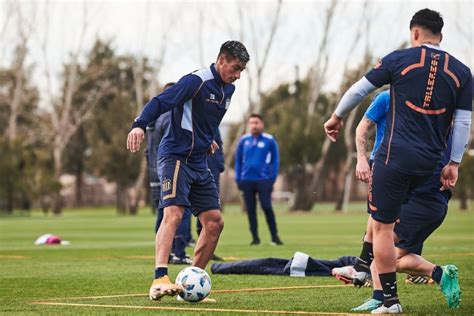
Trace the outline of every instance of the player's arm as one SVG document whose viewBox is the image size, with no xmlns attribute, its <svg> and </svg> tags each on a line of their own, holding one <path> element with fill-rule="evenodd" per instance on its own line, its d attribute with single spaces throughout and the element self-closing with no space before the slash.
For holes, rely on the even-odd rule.
<svg viewBox="0 0 474 316">
<path fill-rule="evenodd" d="M 452 189 L 456 184 L 458 176 L 458 169 L 465 151 L 468 146 L 470 135 L 472 115 L 472 77 L 470 73 L 468 79 L 463 86 L 458 98 L 457 107 L 454 114 L 453 125 L 453 131 L 451 153 L 450 162 L 442 169 L 440 180 L 442 184 L 442 190 L 447 189 Z"/>
<path fill-rule="evenodd" d="M 356 175 L 357 179 L 367 183 L 369 179 L 370 175 L 370 168 L 366 154 L 367 152 L 367 135 L 369 131 L 375 124 L 372 120 L 365 116 L 364 116 L 357 126 L 356 131 L 356 148 L 357 154 Z"/>
<path fill-rule="evenodd" d="M 152 121 L 156 119 L 161 115 L 182 104 L 186 101 L 194 97 L 200 86 L 202 81 L 198 76 L 192 75 L 187 75 L 180 79 L 177 83 L 165 90 L 160 94 L 152 98 L 145 106 L 140 115 L 136 118 L 128 135 L 127 140 L 127 147 L 131 152 L 135 152 L 140 149 L 140 145 L 144 137 L 144 132 L 148 124 Z"/>
<path fill-rule="evenodd" d="M 357 82 L 344 94 L 331 117 L 324 125 L 325 131 L 330 140 L 334 142 L 336 141 L 339 131 L 343 125 L 343 118 L 359 104 L 370 92 L 371 92 L 378 88 L 372 84 L 365 76 Z"/>
<path fill-rule="evenodd" d="M 361 79 L 352 86 L 343 96 L 331 117 L 324 125 L 325 132 L 331 141 L 335 142 L 339 132 L 343 125 L 343 118 L 359 104 L 369 93 L 382 86 L 391 82 L 393 65 L 396 58 L 396 52 L 394 52 L 385 57 L 371 70 Z"/>
<path fill-rule="evenodd" d="M 279 153 L 278 144 L 274 138 L 273 137 L 271 144 L 270 151 L 271 149 L 272 161 L 272 168 L 273 172 L 272 179 L 273 183 L 275 181 L 278 175 L 279 171 L 279 166 L 280 162 Z"/>
</svg>

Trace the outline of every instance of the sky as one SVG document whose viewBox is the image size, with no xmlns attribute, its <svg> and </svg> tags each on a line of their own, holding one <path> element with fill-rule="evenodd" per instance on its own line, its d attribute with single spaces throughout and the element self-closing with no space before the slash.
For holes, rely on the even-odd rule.
<svg viewBox="0 0 474 316">
<path fill-rule="evenodd" d="M 28 31 L 29 64 L 32 68 L 32 79 L 41 88 L 43 106 L 47 106 L 45 70 L 49 70 L 53 76 L 52 87 L 53 93 L 58 94 L 61 65 L 68 61 L 72 51 L 81 51 L 82 62 L 96 38 L 109 39 L 118 53 L 145 56 L 156 62 L 163 49 L 163 65 L 157 75 L 160 83 L 177 80 L 182 76 L 194 70 L 207 66 L 215 60 L 220 44 L 229 39 L 241 39 L 247 47 L 251 56 L 248 70 L 236 84 L 237 88 L 230 108 L 223 121 L 239 121 L 247 106 L 249 96 L 256 97 L 256 61 L 261 61 L 270 32 L 270 25 L 275 13 L 276 1 L 127 1 L 123 0 L 87 1 L 14 1 L 0 0 L 0 67 L 8 66 L 13 61 L 15 44 L 18 40 L 18 14 L 13 14 L 8 9 L 13 2 L 19 9 L 23 20 L 22 27 Z M 343 66 L 347 60 L 350 67 L 356 67 L 361 61 L 367 46 L 374 59 L 383 56 L 398 48 L 409 39 L 408 25 L 412 15 L 418 10 L 427 7 L 441 12 L 445 22 L 442 47 L 472 68 L 474 63 L 473 34 L 473 1 L 363 1 L 354 0 L 350 1 L 338 1 L 327 41 L 330 49 L 327 75 L 323 83 L 323 90 L 336 92 L 343 77 Z M 267 91 L 281 83 L 295 81 L 295 65 L 299 68 L 298 77 L 303 78 L 314 64 L 320 51 L 326 10 L 332 1 L 297 1 L 283 0 L 279 22 L 266 64 L 262 71 L 262 90 Z M 352 50 L 351 45 L 357 33 L 359 25 L 362 25 L 361 38 Z M 85 24 L 83 45 L 79 47 L 79 39 Z M 248 77 L 252 78 L 253 83 L 250 87 Z M 366 24 L 359 24 L 365 18 Z"/>
</svg>

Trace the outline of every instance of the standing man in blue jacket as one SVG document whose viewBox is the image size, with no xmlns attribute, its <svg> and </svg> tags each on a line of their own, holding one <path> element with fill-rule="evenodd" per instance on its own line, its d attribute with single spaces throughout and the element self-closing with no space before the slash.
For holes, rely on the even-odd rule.
<svg viewBox="0 0 474 316">
<path fill-rule="evenodd" d="M 248 126 L 251 133 L 245 135 L 241 138 L 237 148 L 235 160 L 235 168 L 236 180 L 239 190 L 243 191 L 244 201 L 245 201 L 252 239 L 251 245 L 260 245 L 260 239 L 258 233 L 256 209 L 256 194 L 258 194 L 261 206 L 264 212 L 271 235 L 272 245 L 283 245 L 278 235 L 276 222 L 274 212 L 271 201 L 271 194 L 273 190 L 273 185 L 277 177 L 279 170 L 279 154 L 278 145 L 274 137 L 269 134 L 263 133 L 264 125 L 263 118 L 258 114 L 251 114 L 248 121 Z"/>
<path fill-rule="evenodd" d="M 161 181 L 161 195 L 160 204 L 164 209 L 164 217 L 155 239 L 155 267 L 154 280 L 149 292 L 150 299 L 157 300 L 166 295 L 172 296 L 182 293 L 183 289 L 180 285 L 172 284 L 168 275 L 168 260 L 176 230 L 181 222 L 185 208 L 190 207 L 202 224 L 203 228 L 196 245 L 193 265 L 204 269 L 214 253 L 223 225 L 223 220 L 220 210 L 219 196 L 214 180 L 207 164 L 207 155 L 216 137 L 216 131 L 230 104 L 235 87 L 232 83 L 239 78 L 249 59 L 249 55 L 244 45 L 237 41 L 228 41 L 221 45 L 216 62 L 205 68 L 186 75 L 175 84 L 150 100 L 133 124 L 127 139 L 127 148 L 132 152 L 137 152 L 144 137 L 144 131 L 149 123 L 165 113 L 171 111 L 170 125 L 166 130 L 158 149 L 158 174 Z"/>
</svg>

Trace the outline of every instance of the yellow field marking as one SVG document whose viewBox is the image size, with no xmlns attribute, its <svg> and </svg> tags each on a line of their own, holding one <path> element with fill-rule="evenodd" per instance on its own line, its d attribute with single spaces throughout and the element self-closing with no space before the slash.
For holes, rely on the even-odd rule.
<svg viewBox="0 0 474 316">
<path fill-rule="evenodd" d="M 292 290 L 306 289 L 325 288 L 347 287 L 353 285 L 311 285 L 307 286 L 293 286 L 283 287 L 261 288 L 252 288 L 234 289 L 230 289 L 216 290 L 210 292 L 212 293 L 224 293 L 245 292 L 270 291 Z"/>
<path fill-rule="evenodd" d="M 238 313 L 261 314 L 274 314 L 307 315 L 366 315 L 364 314 L 343 313 L 325 312 L 297 311 L 273 310 L 258 310 L 236 309 L 214 308 L 204 308 L 182 307 L 153 306 L 139 306 L 117 305 L 88 304 L 72 303 L 48 302 L 36 302 L 33 304 L 46 305 L 64 306 L 87 307 L 114 308 L 136 309 L 155 310 L 182 311 L 209 312 L 231 312 Z"/>
<path fill-rule="evenodd" d="M 310 285 L 308 286 L 294 286 L 282 287 L 260 288 L 250 288 L 232 289 L 212 290 L 211 294 L 228 293 L 251 292 L 266 291 L 296 290 L 312 289 L 319 288 L 332 288 L 345 287 L 349 287 L 352 285 Z M 127 297 L 147 297 L 148 294 L 139 293 L 141 294 L 126 294 L 110 295 L 96 296 L 74 297 L 53 298 L 47 299 L 43 299 L 42 301 L 34 302 L 34 304 L 51 301 L 64 300 L 71 300 L 94 299 L 114 298 Z"/>
<path fill-rule="evenodd" d="M 427 256 L 448 256 L 446 257 L 453 256 L 474 256 L 474 253 L 470 252 L 468 253 L 428 253 L 424 255 Z"/>
<path fill-rule="evenodd" d="M 0 255 L 0 259 L 26 259 L 30 258 L 30 257 L 18 255 Z"/>
</svg>

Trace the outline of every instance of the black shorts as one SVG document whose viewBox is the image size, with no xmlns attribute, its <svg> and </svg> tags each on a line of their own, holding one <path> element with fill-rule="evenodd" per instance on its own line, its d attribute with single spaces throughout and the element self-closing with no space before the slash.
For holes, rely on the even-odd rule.
<svg viewBox="0 0 474 316">
<path fill-rule="evenodd" d="M 195 216 L 202 212 L 216 209 L 220 209 L 220 201 L 218 191 L 213 176 L 209 169 L 198 169 L 192 168 L 182 161 L 168 157 L 161 157 L 158 161 L 158 172 L 161 183 L 161 188 L 160 207 L 164 208 L 170 206 L 181 206 L 190 208 Z"/>
<path fill-rule="evenodd" d="M 419 176 L 406 174 L 393 169 L 383 163 L 376 160 L 373 164 L 369 181 L 368 200 L 368 207 L 374 220 L 387 224 L 393 223 L 398 219 L 402 205 L 408 197 L 410 192 L 417 187 L 425 182 L 430 176 Z"/>
<path fill-rule="evenodd" d="M 407 203 L 403 204 L 400 213 L 399 220 L 395 226 L 394 230 L 395 234 L 399 237 L 399 241 L 395 245 L 399 248 L 406 250 L 410 253 L 421 255 L 424 241 L 440 226 L 446 217 L 447 209 L 447 199 L 445 204 L 435 199 L 431 200 L 416 195 L 412 195 Z"/>
</svg>

